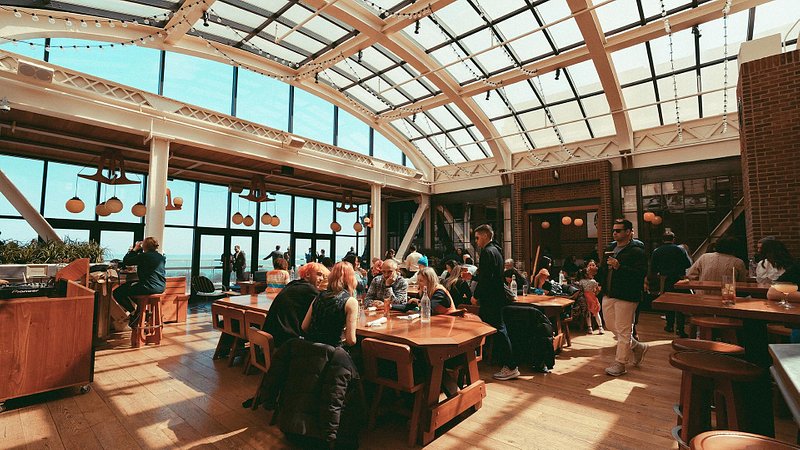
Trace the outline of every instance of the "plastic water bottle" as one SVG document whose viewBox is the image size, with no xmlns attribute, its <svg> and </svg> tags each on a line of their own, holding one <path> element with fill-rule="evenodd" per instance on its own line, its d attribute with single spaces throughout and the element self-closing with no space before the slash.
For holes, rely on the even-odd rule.
<svg viewBox="0 0 800 450">
<path fill-rule="evenodd" d="M 562 285 L 566 283 L 566 279 L 564 271 L 560 271 L 559 274 L 559 284 Z"/>
<path fill-rule="evenodd" d="M 427 292 L 427 287 L 423 287 L 423 294 L 420 301 L 421 318 L 421 322 L 426 323 L 430 322 L 431 318 L 431 302 Z"/>
<path fill-rule="evenodd" d="M 749 271 L 748 273 L 749 277 L 754 278 L 756 277 L 757 268 L 757 264 L 754 259 L 750 259 L 749 262 L 749 268 L 748 266 Z"/>
<path fill-rule="evenodd" d="M 296 279 L 296 276 L 294 268 L 291 268 L 289 273 L 290 275 L 290 280 L 292 280 L 292 281 Z"/>
<path fill-rule="evenodd" d="M 517 286 L 516 277 L 514 274 L 510 283 L 510 289 L 512 292 L 515 299 L 517 298 Z"/>
</svg>

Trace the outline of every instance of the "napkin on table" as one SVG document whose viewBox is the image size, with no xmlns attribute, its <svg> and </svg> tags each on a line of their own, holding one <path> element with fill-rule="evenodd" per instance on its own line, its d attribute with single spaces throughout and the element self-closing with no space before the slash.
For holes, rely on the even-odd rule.
<svg viewBox="0 0 800 450">
<path fill-rule="evenodd" d="M 420 314 L 408 314 L 410 315 L 403 316 L 399 316 L 398 319 L 407 320 L 413 320 L 420 317 Z"/>
<path fill-rule="evenodd" d="M 387 322 L 387 318 L 385 317 L 381 317 L 379 318 L 374 320 L 367 323 L 366 325 L 369 327 L 376 327 L 381 325 Z"/>
</svg>

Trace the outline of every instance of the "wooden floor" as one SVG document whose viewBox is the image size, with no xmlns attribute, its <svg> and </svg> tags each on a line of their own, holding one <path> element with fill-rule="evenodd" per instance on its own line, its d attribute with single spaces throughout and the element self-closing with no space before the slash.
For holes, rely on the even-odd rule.
<svg viewBox="0 0 800 450">
<path fill-rule="evenodd" d="M 244 376 L 241 367 L 227 368 L 227 361 L 211 361 L 218 334 L 211 328 L 208 305 L 191 308 L 188 324 L 167 326 L 162 345 L 131 350 L 124 335 L 96 355 L 95 379 L 92 390 L 83 396 L 73 389 L 8 401 L 9 410 L 0 415 L 0 449 L 42 448 L 103 449 L 151 448 L 254 448 L 277 449 L 291 447 L 277 428 L 268 426 L 270 413 L 262 409 L 254 411 L 240 407 L 242 401 L 252 396 L 259 375 Z M 607 449 L 677 448 L 669 434 L 676 421 L 671 409 L 678 396 L 679 372 L 668 364 L 669 336 L 662 331 L 663 322 L 658 315 L 641 314 L 639 335 L 652 346 L 641 369 L 631 368 L 624 377 L 612 378 L 602 372 L 614 357 L 612 335 L 575 336 L 572 347 L 559 354 L 554 372 L 546 375 L 523 370 L 523 376 L 512 382 L 495 382 L 490 379 L 495 367 L 483 366 L 481 372 L 489 388 L 482 408 L 437 438 L 427 448 L 530 449 Z M 361 447 L 386 450 L 405 447 L 406 423 L 402 417 L 383 416 L 375 430 L 362 433 Z M 790 419 L 778 419 L 778 438 L 792 443 L 796 431 Z"/>
</svg>

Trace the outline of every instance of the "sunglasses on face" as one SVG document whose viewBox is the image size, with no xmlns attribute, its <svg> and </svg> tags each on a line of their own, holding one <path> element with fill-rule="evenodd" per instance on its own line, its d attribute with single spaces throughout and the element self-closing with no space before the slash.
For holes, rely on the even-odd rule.
<svg viewBox="0 0 800 450">
<path fill-rule="evenodd" d="M 615 233 L 626 231 L 628 229 L 622 228 L 612 228 L 612 234 Z"/>
</svg>

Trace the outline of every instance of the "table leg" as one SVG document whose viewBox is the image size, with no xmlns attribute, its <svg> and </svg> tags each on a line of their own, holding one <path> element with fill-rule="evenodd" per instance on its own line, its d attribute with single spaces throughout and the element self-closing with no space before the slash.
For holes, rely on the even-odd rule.
<svg viewBox="0 0 800 450">
<path fill-rule="evenodd" d="M 434 439 L 435 435 L 434 421 L 431 416 L 431 412 L 438 403 L 441 391 L 441 386 L 445 357 L 446 349 L 428 348 L 427 353 L 431 373 L 426 387 L 425 404 L 425 408 L 422 415 L 424 428 L 423 429 L 422 444 L 426 445 Z"/>
</svg>

